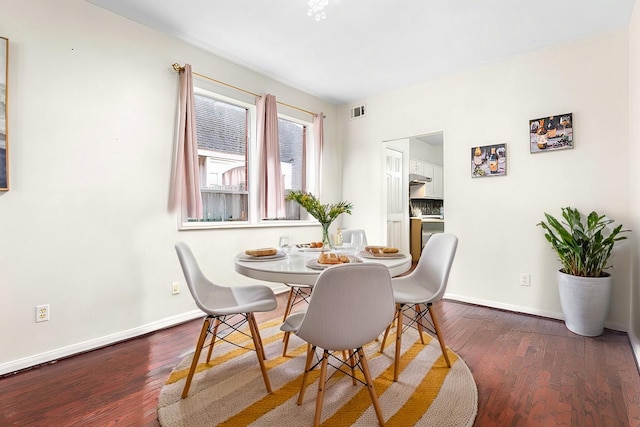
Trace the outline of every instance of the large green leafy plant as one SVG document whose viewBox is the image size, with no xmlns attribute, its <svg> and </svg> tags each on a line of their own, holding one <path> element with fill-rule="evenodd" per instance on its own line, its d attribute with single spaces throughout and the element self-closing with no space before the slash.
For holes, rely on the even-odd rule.
<svg viewBox="0 0 640 427">
<path fill-rule="evenodd" d="M 323 247 L 331 248 L 329 237 L 329 227 L 334 220 L 342 213 L 351 214 L 352 204 L 345 201 L 341 201 L 337 203 L 329 204 L 322 204 L 319 199 L 309 192 L 298 190 L 296 191 L 290 191 L 284 199 L 288 201 L 294 200 L 299 204 L 313 217 L 318 220 L 322 227 L 322 239 Z"/>
<path fill-rule="evenodd" d="M 286 199 L 287 201 L 294 200 L 304 208 L 308 213 L 322 224 L 331 224 L 341 213 L 351 214 L 352 204 L 348 202 L 344 201 L 332 204 L 323 204 L 312 194 L 308 192 L 298 190 L 294 191 L 292 190 L 287 194 Z"/>
<path fill-rule="evenodd" d="M 545 230 L 545 236 L 556 252 L 563 266 L 562 271 L 567 274 L 586 277 L 600 277 L 608 275 L 603 270 L 610 267 L 606 265 L 615 243 L 627 237 L 619 234 L 630 230 L 623 230 L 621 224 L 614 228 L 610 233 L 606 234 L 606 227 L 615 221 L 593 211 L 586 218 L 586 223 L 583 222 L 583 217 L 577 209 L 567 207 L 562 209 L 562 216 L 565 220 L 561 222 L 546 212 L 545 215 L 547 222 L 542 221 L 537 224 Z"/>
</svg>

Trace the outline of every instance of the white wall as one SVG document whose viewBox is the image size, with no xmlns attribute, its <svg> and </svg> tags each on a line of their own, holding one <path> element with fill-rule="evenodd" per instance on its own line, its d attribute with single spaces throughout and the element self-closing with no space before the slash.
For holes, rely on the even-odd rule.
<svg viewBox="0 0 640 427">
<path fill-rule="evenodd" d="M 631 221 L 629 225 L 636 235 L 632 247 L 632 287 L 630 300 L 632 321 L 629 335 L 636 354 L 636 360 L 640 361 L 640 240 L 636 237 L 640 229 L 640 183 L 637 174 L 637 166 L 640 161 L 640 123 L 638 119 L 640 115 L 640 5 L 636 1 L 629 29 L 629 55 L 630 59 L 629 76 L 629 116 L 635 120 L 630 120 L 630 145 L 629 164 L 631 172 L 629 205 Z"/>
<path fill-rule="evenodd" d="M 346 219 L 347 225 L 367 229 L 372 243 L 381 238 L 378 225 L 382 203 L 379 192 L 382 176 L 379 167 L 381 142 L 408 136 L 444 131 L 444 171 L 446 215 L 445 230 L 460 236 L 459 249 L 449 281 L 448 296 L 456 299 L 559 318 L 561 313 L 556 283 L 556 271 L 561 267 L 537 224 L 546 212 L 559 216 L 561 206 L 572 206 L 586 212 L 593 210 L 607 214 L 628 227 L 632 219 L 627 196 L 629 191 L 628 40 L 626 30 L 514 57 L 461 74 L 365 100 L 368 107 L 367 116 L 359 120 L 345 121 L 341 129 L 344 146 L 344 197 L 354 203 L 354 215 Z M 568 112 L 574 113 L 575 149 L 534 154 L 529 153 L 528 120 Z M 625 241 L 615 250 L 612 258 L 615 286 L 607 326 L 627 330 L 630 317 L 630 252 L 633 242 Z M 471 178 L 470 147 L 496 143 L 507 143 L 508 168 L 506 177 Z M 531 274 L 531 287 L 519 286 L 520 272 Z"/>
<path fill-rule="evenodd" d="M 341 200 L 341 180 L 335 106 L 230 63 L 80 0 L 0 0 L 0 35 L 10 39 L 8 111 L 11 179 L 11 190 L 0 195 L 0 374 L 134 335 L 193 316 L 195 307 L 185 284 L 172 244 L 179 239 L 191 244 L 206 273 L 221 283 L 236 285 L 251 281 L 233 272 L 233 256 L 247 247 L 274 245 L 279 234 L 291 234 L 302 240 L 318 239 L 320 227 L 239 229 L 178 232 L 175 214 L 167 212 L 168 190 L 173 142 L 178 76 L 171 68 L 173 62 L 192 64 L 195 71 L 257 93 L 270 92 L 286 103 L 326 114 L 324 189 L 327 199 Z M 51 321 L 35 324 L 36 304 L 51 304 Z M 172 297 L 170 290 L 172 281 L 182 282 L 182 293 Z"/>
</svg>

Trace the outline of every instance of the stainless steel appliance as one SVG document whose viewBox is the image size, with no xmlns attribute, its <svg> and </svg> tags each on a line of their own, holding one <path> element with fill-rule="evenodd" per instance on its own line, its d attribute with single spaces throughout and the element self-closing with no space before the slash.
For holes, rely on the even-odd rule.
<svg viewBox="0 0 640 427">
<path fill-rule="evenodd" d="M 424 246 L 433 233 L 440 233 L 444 232 L 444 218 L 440 215 L 422 215 L 422 248 Z"/>
</svg>

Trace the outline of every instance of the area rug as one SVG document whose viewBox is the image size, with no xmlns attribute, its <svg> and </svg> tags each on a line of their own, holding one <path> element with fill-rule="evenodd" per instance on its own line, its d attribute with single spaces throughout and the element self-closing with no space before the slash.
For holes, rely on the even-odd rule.
<svg viewBox="0 0 640 427">
<path fill-rule="evenodd" d="M 158 404 L 158 420 L 163 427 L 233 426 L 266 426 L 289 427 L 309 426 L 313 424 L 319 367 L 312 371 L 302 406 L 295 405 L 304 368 L 306 343 L 292 334 L 287 356 L 282 358 L 282 334 L 279 330 L 280 321 L 273 321 L 259 325 L 267 357 L 266 363 L 273 393 L 267 393 L 254 352 L 223 342 L 217 343 L 210 364 L 204 363 L 207 354 L 204 350 L 187 398 L 181 400 L 181 394 L 192 358 L 192 354 L 185 357 L 173 371 L 161 391 Z M 402 345 L 401 370 L 398 382 L 393 383 L 393 366 L 395 335 L 389 334 L 387 347 L 383 353 L 379 353 L 379 342 L 373 342 L 365 347 L 371 373 L 387 426 L 472 426 L 477 412 L 477 387 L 470 371 L 458 354 L 447 350 L 453 367 L 447 368 L 437 339 L 425 338 L 426 346 L 421 343 L 417 331 L 411 328 L 403 333 Z M 349 377 L 338 372 L 331 379 L 325 391 L 322 418 L 322 426 L 374 426 L 378 424 L 367 390 L 362 384 L 353 385 Z M 249 341 L 238 333 L 227 337 L 230 341 L 249 346 Z M 328 369 L 328 378 L 334 370 Z"/>
</svg>

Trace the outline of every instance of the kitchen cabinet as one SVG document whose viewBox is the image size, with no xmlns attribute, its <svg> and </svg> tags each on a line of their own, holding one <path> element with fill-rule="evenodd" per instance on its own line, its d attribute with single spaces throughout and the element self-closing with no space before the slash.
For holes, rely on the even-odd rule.
<svg viewBox="0 0 640 427">
<path fill-rule="evenodd" d="M 411 198 L 426 198 L 443 199 L 443 167 L 438 165 L 433 164 L 415 159 L 410 159 L 410 173 L 417 174 L 430 178 L 431 178 L 431 181 L 422 186 L 416 186 L 409 189 L 411 190 L 410 195 Z"/>
<path fill-rule="evenodd" d="M 435 218 L 417 217 L 410 217 L 410 253 L 412 257 L 412 261 L 417 262 L 419 259 L 423 248 L 432 234 L 437 233 L 444 233 L 444 220 Z"/>
<path fill-rule="evenodd" d="M 421 254 L 422 248 L 422 223 L 421 218 L 410 218 L 410 252 L 413 262 L 418 262 Z"/>
<path fill-rule="evenodd" d="M 425 163 L 419 160 L 414 159 L 410 159 L 409 164 L 409 173 L 414 174 L 425 176 L 425 171 L 424 167 Z"/>
</svg>

